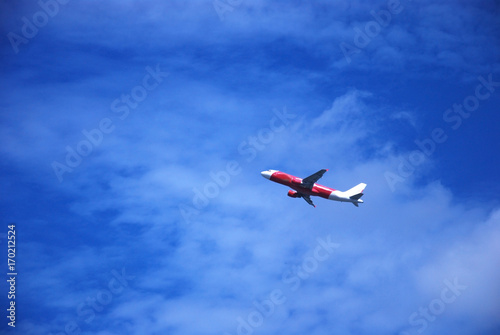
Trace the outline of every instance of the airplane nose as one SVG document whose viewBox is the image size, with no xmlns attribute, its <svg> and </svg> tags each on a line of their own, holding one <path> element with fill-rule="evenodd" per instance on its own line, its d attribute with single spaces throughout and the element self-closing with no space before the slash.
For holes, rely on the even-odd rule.
<svg viewBox="0 0 500 335">
<path fill-rule="evenodd" d="M 271 179 L 270 178 L 272 174 L 270 171 L 263 171 L 262 170 L 261 175 L 267 179 Z"/>
</svg>

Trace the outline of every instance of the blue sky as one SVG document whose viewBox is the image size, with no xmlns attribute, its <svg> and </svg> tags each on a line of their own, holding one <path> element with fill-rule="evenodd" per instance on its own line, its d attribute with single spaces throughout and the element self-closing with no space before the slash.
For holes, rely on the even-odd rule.
<svg viewBox="0 0 500 335">
<path fill-rule="evenodd" d="M 6 325 L 7 284 L 0 285 L 3 311 L 0 332 L 7 334 L 399 334 L 498 334 L 500 305 L 500 181 L 498 177 L 500 78 L 500 6 L 494 1 L 212 1 L 68 1 L 4 1 L 0 6 L 2 21 L 0 119 L 3 230 L 0 239 L 6 250 L 7 224 L 16 223 L 16 328 Z M 321 183 L 344 191 L 360 182 L 368 183 L 361 207 L 316 199 L 317 209 L 286 195 L 287 189 L 261 178 L 260 171 L 274 168 L 302 177 L 328 167 Z"/>
</svg>

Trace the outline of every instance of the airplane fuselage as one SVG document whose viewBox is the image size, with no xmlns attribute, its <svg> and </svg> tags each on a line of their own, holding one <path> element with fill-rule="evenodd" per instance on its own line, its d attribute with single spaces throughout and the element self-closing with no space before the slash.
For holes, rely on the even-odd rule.
<svg viewBox="0 0 500 335">
<path fill-rule="evenodd" d="M 277 172 L 273 173 L 269 179 L 270 180 L 289 187 L 298 192 L 304 194 L 315 196 L 319 196 L 323 198 L 328 199 L 331 194 L 337 190 L 315 183 L 312 189 L 308 189 L 300 186 L 302 182 L 302 178 L 297 177 L 283 172 Z"/>
</svg>

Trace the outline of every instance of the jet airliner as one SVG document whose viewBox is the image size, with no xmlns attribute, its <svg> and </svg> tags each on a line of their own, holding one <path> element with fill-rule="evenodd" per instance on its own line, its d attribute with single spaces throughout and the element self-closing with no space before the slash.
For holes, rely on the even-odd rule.
<svg viewBox="0 0 500 335">
<path fill-rule="evenodd" d="M 262 171 L 261 175 L 267 179 L 287 186 L 293 189 L 288 191 L 288 196 L 294 198 L 302 198 L 309 204 L 316 207 L 309 196 L 319 196 L 326 199 L 343 202 L 352 202 L 357 208 L 359 203 L 363 203 L 363 200 L 359 199 L 363 196 L 363 191 L 367 184 L 362 183 L 344 192 L 333 189 L 316 183 L 328 169 L 323 169 L 303 179 L 294 176 L 277 170 L 272 170 Z"/>
</svg>

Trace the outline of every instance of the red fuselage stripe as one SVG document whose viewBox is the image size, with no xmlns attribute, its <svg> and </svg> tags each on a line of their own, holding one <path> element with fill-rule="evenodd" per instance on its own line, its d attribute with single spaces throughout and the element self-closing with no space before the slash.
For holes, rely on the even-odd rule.
<svg viewBox="0 0 500 335">
<path fill-rule="evenodd" d="M 286 173 L 282 172 L 276 172 L 271 175 L 270 180 L 287 186 L 291 188 L 300 193 L 309 195 L 314 196 L 319 196 L 328 199 L 329 195 L 336 190 L 319 184 L 314 184 L 312 189 L 305 188 L 300 186 L 302 179 Z"/>
</svg>

